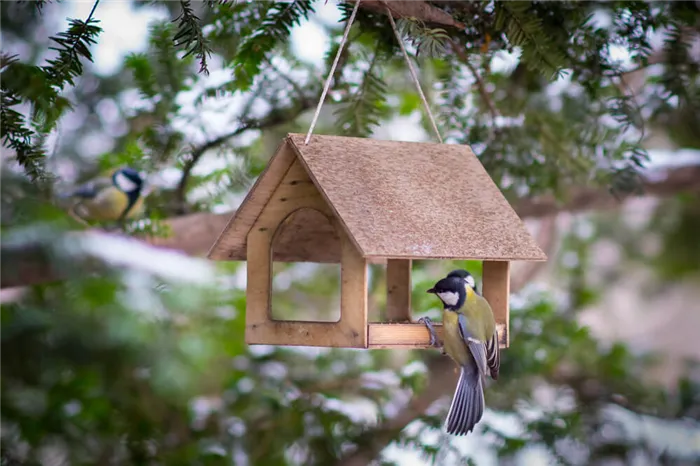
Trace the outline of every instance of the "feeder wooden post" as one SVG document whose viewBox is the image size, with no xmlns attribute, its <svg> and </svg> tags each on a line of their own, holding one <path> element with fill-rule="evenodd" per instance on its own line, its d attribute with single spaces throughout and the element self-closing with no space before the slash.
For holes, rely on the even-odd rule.
<svg viewBox="0 0 700 466">
<path fill-rule="evenodd" d="M 341 262 L 341 317 L 338 324 L 345 338 L 352 346 L 366 348 L 367 344 L 368 298 L 367 275 L 367 263 L 347 235 L 341 234 L 342 255 Z"/>
<path fill-rule="evenodd" d="M 389 322 L 409 322 L 411 319 L 410 313 L 411 305 L 411 276 L 412 260 L 388 259 L 386 270 L 387 298 L 386 307 L 385 320 Z"/>
<path fill-rule="evenodd" d="M 270 306 L 272 273 L 270 253 L 271 253 L 271 240 L 270 235 L 258 230 L 248 235 L 248 250 L 246 305 L 246 318 L 245 341 L 249 344 L 261 338 L 269 338 L 266 326 L 271 318 Z"/>
<path fill-rule="evenodd" d="M 510 267 L 510 263 L 506 261 L 483 261 L 482 275 L 483 283 L 483 296 L 489 303 L 492 309 L 496 322 L 503 324 L 509 322 Z M 509 347 L 509 334 L 507 325 L 503 325 L 498 328 L 499 334 L 499 341 L 502 347 Z"/>
</svg>

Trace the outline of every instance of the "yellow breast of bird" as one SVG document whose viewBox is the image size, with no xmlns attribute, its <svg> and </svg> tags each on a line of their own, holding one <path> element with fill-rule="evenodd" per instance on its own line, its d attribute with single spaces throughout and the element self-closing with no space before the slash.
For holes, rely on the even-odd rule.
<svg viewBox="0 0 700 466">
<path fill-rule="evenodd" d="M 126 216 L 128 218 L 134 218 L 139 216 L 143 214 L 144 212 L 144 198 L 140 196 L 134 204 L 130 209 Z"/>
<path fill-rule="evenodd" d="M 461 310 L 470 324 L 470 331 L 473 337 L 482 341 L 486 341 L 491 338 L 495 330 L 495 322 L 492 310 L 486 299 L 474 292 L 470 287 L 466 286 L 467 290 L 467 296 L 464 305 Z"/>
<path fill-rule="evenodd" d="M 87 216 L 92 219 L 101 221 L 118 220 L 128 205 L 128 198 L 126 194 L 113 187 L 110 187 L 101 191 L 95 198 L 82 203 L 83 208 L 87 211 Z"/>
<path fill-rule="evenodd" d="M 469 357 L 468 349 L 459 332 L 458 313 L 451 311 L 443 310 L 444 348 L 447 354 L 457 363 L 461 365 L 465 364 Z"/>
</svg>

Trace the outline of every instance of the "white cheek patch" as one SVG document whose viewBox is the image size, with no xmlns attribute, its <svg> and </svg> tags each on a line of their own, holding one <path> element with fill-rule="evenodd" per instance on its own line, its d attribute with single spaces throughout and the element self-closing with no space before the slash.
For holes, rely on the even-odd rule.
<svg viewBox="0 0 700 466">
<path fill-rule="evenodd" d="M 458 303 L 459 299 L 459 294 L 455 292 L 445 291 L 447 292 L 443 292 L 437 293 L 438 297 L 446 304 L 449 306 L 454 306 Z"/>
<path fill-rule="evenodd" d="M 470 275 L 465 278 L 466 283 L 472 288 L 475 289 L 475 281 L 474 277 Z"/>
<path fill-rule="evenodd" d="M 134 191 L 138 188 L 137 184 L 131 180 L 122 173 L 117 173 L 115 177 L 115 183 L 119 189 L 125 192 L 129 192 Z"/>
</svg>

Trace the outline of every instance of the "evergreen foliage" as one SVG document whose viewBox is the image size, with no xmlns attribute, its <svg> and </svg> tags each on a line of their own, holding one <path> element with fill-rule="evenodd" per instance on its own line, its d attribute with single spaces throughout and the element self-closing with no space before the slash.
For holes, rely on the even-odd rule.
<svg viewBox="0 0 700 466">
<path fill-rule="evenodd" d="M 366 137 L 372 134 L 373 129 L 381 123 L 382 116 L 386 115 L 385 103 L 387 92 L 387 88 L 379 73 L 380 63 L 386 57 L 380 51 L 380 47 L 376 47 L 372 57 L 367 60 L 369 65 L 366 71 L 362 72 L 356 89 L 348 103 L 339 107 L 335 112 L 340 133 L 358 137 Z"/>
<path fill-rule="evenodd" d="M 403 352 L 251 347 L 244 344 L 244 268 L 238 263 L 212 263 L 157 254 L 152 248 L 73 241 L 74 224 L 46 193 L 63 187 L 65 166 L 76 168 L 77 182 L 126 164 L 145 171 L 157 189 L 146 198 L 147 217 L 125 227 L 127 235 L 168 235 L 162 219 L 188 213 L 228 211 L 241 200 L 286 132 L 306 132 L 353 3 L 340 3 L 341 22 L 327 25 L 314 15 L 321 1 L 138 2 L 139 8 L 161 8 L 171 16 L 150 24 L 146 50 L 126 56 L 121 70 L 113 76 L 95 75 L 90 64 L 100 33 L 99 8 L 85 20 L 71 20 L 65 30 L 50 38 L 53 53 L 43 62 L 46 45 L 34 40 L 36 23 L 61 5 L 47 1 L 13 5 L 36 22 L 9 25 L 8 43 L 22 41 L 21 52 L 0 55 L 0 129 L 3 145 L 2 195 L 3 273 L 24 274 L 35 259 L 66 279 L 33 286 L 2 303 L 2 464 L 37 464 L 49 457 L 71 464 L 337 464 L 357 450 L 380 464 L 394 464 L 393 447 L 413 448 L 430 464 L 479 464 L 478 453 L 441 434 L 446 396 L 429 406 L 419 405 L 432 380 L 453 370 L 451 362 L 431 351 Z M 610 190 L 616 195 L 639 190 L 639 172 L 648 164 L 646 145 L 651 134 L 660 130 L 680 147 L 700 147 L 700 64 L 690 48 L 699 10 L 692 2 L 551 2 L 425 2 L 464 24 L 464 30 L 407 17 L 397 21 L 447 143 L 470 144 L 496 183 L 510 199 L 549 194 L 565 203 L 573 188 L 587 186 Z M 655 358 L 620 343 L 601 343 L 579 320 L 581 314 L 636 270 L 650 273 L 641 286 L 655 297 L 681 280 L 698 280 L 698 198 L 689 194 L 661 202 L 645 225 L 628 225 L 618 211 L 577 217 L 550 261 L 558 293 L 535 282 L 512 296 L 510 348 L 502 354 L 502 377 L 486 391 L 490 414 L 506 417 L 502 424 L 485 418 L 477 442 L 503 464 L 515 464 L 533 447 L 558 464 L 642 463 L 692 465 L 686 443 L 662 430 L 638 436 L 623 427 L 634 423 L 700 429 L 698 362 L 689 361 L 678 380 L 660 380 Z M 423 109 L 385 14 L 361 6 L 336 72 L 316 133 L 371 137 L 396 117 L 422 116 Z M 339 267 L 334 274 L 306 264 L 285 267 L 276 286 L 294 283 L 281 297 L 286 318 L 301 309 L 326 318 L 337 303 Z M 438 265 L 416 261 L 413 271 L 415 317 L 440 315 L 434 299 L 423 291 L 448 270 L 463 266 L 480 276 L 478 261 L 446 261 Z M 312 18 L 332 37 L 321 66 L 302 61 L 290 47 L 291 29 Z M 387 297 L 382 268 L 372 265 L 368 283 L 373 320 Z M 620 265 L 607 270 L 595 262 L 600 243 L 618 245 Z M 629 71 L 654 68 L 639 90 L 630 89 Z M 648 38 L 662 31 L 666 37 L 660 48 L 653 48 Z M 629 51 L 632 64 L 619 63 L 614 51 Z M 396 412 L 409 415 L 409 424 L 396 422 Z M 47 137 L 58 141 L 48 157 Z"/>
<path fill-rule="evenodd" d="M 182 12 L 176 19 L 179 22 L 178 27 L 178 31 L 174 38 L 175 45 L 180 48 L 184 45 L 186 52 L 185 57 L 193 53 L 200 62 L 199 72 L 209 75 L 206 59 L 212 52 L 202 31 L 199 22 L 199 18 L 194 14 L 190 0 L 180 0 Z"/>
<path fill-rule="evenodd" d="M 257 28 L 240 46 L 234 60 L 236 83 L 237 88 L 243 91 L 249 89 L 255 78 L 260 72 L 262 63 L 273 49 L 287 39 L 292 28 L 314 11 L 313 2 L 309 0 L 296 0 L 288 3 L 271 3 L 264 18 Z"/>
<path fill-rule="evenodd" d="M 611 190 L 623 192 L 636 189 L 636 183 L 629 184 L 646 158 L 641 143 L 645 132 L 640 123 L 641 110 L 615 80 L 623 71 L 610 61 L 606 43 L 628 45 L 634 59 L 643 65 L 649 54 L 648 31 L 661 27 L 668 27 L 667 52 L 669 59 L 660 83 L 665 89 L 665 98 L 676 96 L 683 101 L 697 98 L 697 67 L 687 54 L 688 35 L 681 34 L 691 15 L 677 7 L 678 17 L 671 20 L 670 7 L 658 6 L 656 10 L 644 2 L 631 3 L 626 10 L 605 6 L 613 15 L 613 27 L 606 30 L 592 26 L 591 6 L 567 2 L 497 2 L 493 4 L 474 2 L 467 5 L 448 4 L 447 9 L 464 22 L 468 11 L 481 23 L 470 21 L 463 40 L 456 36 L 454 43 L 445 29 L 428 26 L 411 17 L 399 22 L 402 31 L 416 47 L 419 56 L 449 58 L 457 67 L 464 66 L 451 52 L 453 46 L 464 46 L 469 60 L 491 57 L 499 47 L 509 50 L 520 48 L 522 65 L 543 75 L 548 80 L 569 76 L 583 85 L 594 102 L 607 103 L 608 114 L 620 123 L 621 127 L 612 131 L 610 142 L 626 147 L 628 151 L 604 151 L 608 160 L 601 166 L 610 171 L 599 178 L 609 180 Z M 183 0 L 172 45 L 197 58 L 200 72 L 207 73 L 207 58 L 222 40 L 238 35 L 241 39 L 232 58 L 235 79 L 222 87 L 228 91 L 246 91 L 262 71 L 270 53 L 283 44 L 293 26 L 314 11 L 313 3 L 308 1 L 248 4 L 211 2 L 212 14 L 221 17 L 221 25 L 239 17 L 237 29 L 221 37 L 220 30 L 205 36 L 191 2 Z M 348 128 L 351 134 L 369 134 L 378 117 L 387 114 L 381 89 L 388 84 L 377 79 L 376 73 L 365 73 L 345 105 L 336 111 L 337 127 Z M 64 82 L 71 83 L 74 76 L 82 72 L 79 57 L 90 59 L 89 46 L 98 31 L 89 18 L 87 23 L 73 22 L 67 32 L 54 38 L 60 47 L 58 60 L 43 68 L 59 91 Z M 38 165 L 31 161 L 42 159 L 42 148 L 31 143 L 34 131 L 29 127 L 17 128 L 19 115 L 11 113 L 16 96 L 10 91 L 3 99 L 3 114 L 7 122 L 2 138 L 17 151 L 18 160 L 37 176 Z M 482 131 L 478 123 L 470 128 L 468 142 L 479 143 L 478 133 L 486 134 L 492 147 L 497 150 L 515 145 L 535 155 L 543 149 L 540 144 L 523 145 L 524 139 L 509 139 L 513 131 Z M 358 26 L 385 47 L 395 42 L 382 14 L 361 10 L 357 17 Z M 70 106 L 70 102 L 57 96 L 44 107 L 36 107 L 44 135 L 52 127 L 52 123 Z M 487 84 L 496 83 L 499 75 L 490 73 L 485 59 L 479 72 Z M 635 129 L 638 143 L 631 145 L 619 141 L 621 133 L 633 133 Z M 139 80 L 152 79 L 148 64 L 143 64 Z M 493 99 L 496 107 L 504 116 L 515 111 Z M 363 56 L 374 56 L 375 50 L 363 47 L 355 52 Z M 397 58 L 395 45 L 381 51 L 392 54 L 391 64 Z M 590 163 L 565 163 L 582 167 L 582 176 Z M 342 4 L 343 13 L 346 18 L 352 6 Z M 525 181 L 529 191 L 535 193 L 532 181 Z M 585 132 L 599 135 L 600 131 L 588 127 Z M 539 89 L 546 90 L 545 81 L 536 85 Z M 518 72 L 510 77 L 517 80 L 523 73 Z M 541 179 L 554 179 L 543 172 Z M 477 34 L 486 41 L 472 40 Z M 487 151 L 484 155 L 486 164 L 490 164 Z M 685 68 L 676 69 L 674 62 Z"/>
<path fill-rule="evenodd" d="M 58 120 L 71 106 L 69 101 L 60 95 L 67 85 L 74 85 L 74 79 L 84 73 L 82 59 L 92 60 L 90 46 L 95 43 L 101 29 L 93 17 L 94 7 L 87 20 L 70 19 L 68 29 L 49 39 L 56 44 L 49 49 L 58 52 L 57 58 L 48 60 L 46 65 L 41 67 L 26 65 L 14 57 L 3 54 L 1 62 L 1 83 L 0 131 L 3 143 L 13 150 L 17 161 L 32 180 L 41 180 L 45 178 L 43 166 L 45 154 L 42 138 L 52 130 Z M 20 112 L 12 108 L 22 103 L 29 103 L 31 107 L 31 115 L 28 122 Z"/>
<path fill-rule="evenodd" d="M 429 28 L 421 21 L 410 18 L 397 21 L 397 29 L 401 32 L 402 36 L 408 38 L 416 48 L 416 56 L 436 57 L 440 57 L 444 55 L 446 51 L 446 43 L 449 39 L 449 35 L 445 29 L 441 28 Z"/>
<path fill-rule="evenodd" d="M 566 63 L 565 55 L 556 48 L 560 45 L 552 40 L 542 26 L 542 18 L 532 10 L 531 1 L 519 1 L 517 2 L 497 2 L 495 10 L 495 30 L 504 31 L 509 46 L 522 48 L 522 59 L 530 69 L 541 72 L 547 79 L 559 78 Z"/>
</svg>

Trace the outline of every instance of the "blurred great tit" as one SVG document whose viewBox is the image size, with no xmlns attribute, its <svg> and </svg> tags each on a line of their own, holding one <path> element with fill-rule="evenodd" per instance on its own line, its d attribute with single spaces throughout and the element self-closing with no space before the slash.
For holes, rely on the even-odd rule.
<svg viewBox="0 0 700 466">
<path fill-rule="evenodd" d="M 427 326 L 431 336 L 431 345 L 443 348 L 443 353 L 447 353 L 460 367 L 460 374 L 458 382 L 446 420 L 446 430 L 448 434 L 461 435 L 469 433 L 482 418 L 485 406 L 484 401 L 483 384 L 487 373 L 494 381 L 498 378 L 500 366 L 500 350 L 495 320 L 490 305 L 478 292 L 474 277 L 465 270 L 455 270 L 439 281 L 426 292 L 436 294 L 444 305 L 443 316 L 444 342 L 441 346 L 430 319 L 426 318 L 419 319 Z"/>
<path fill-rule="evenodd" d="M 81 186 L 76 190 L 61 197 L 69 197 L 75 200 L 72 210 L 75 214 L 85 220 L 108 221 L 121 221 L 127 218 L 132 218 L 142 213 L 143 203 L 142 191 L 143 185 L 143 180 L 137 171 L 128 167 L 115 170 L 110 177 L 98 178 Z"/>
</svg>

